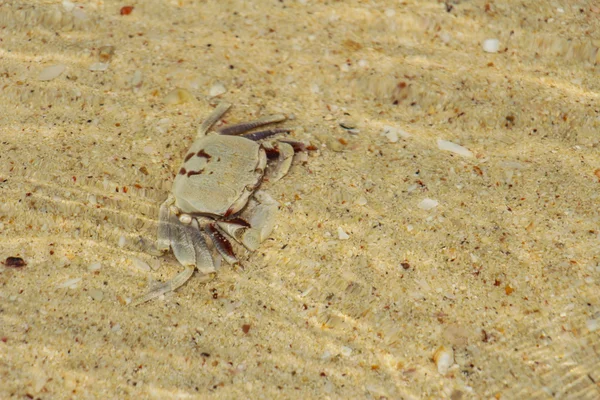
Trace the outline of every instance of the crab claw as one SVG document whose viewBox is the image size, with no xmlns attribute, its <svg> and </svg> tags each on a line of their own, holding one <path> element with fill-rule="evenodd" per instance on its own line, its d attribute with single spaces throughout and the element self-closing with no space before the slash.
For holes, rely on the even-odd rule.
<svg viewBox="0 0 600 400">
<path fill-rule="evenodd" d="M 238 219 L 233 221 L 220 221 L 217 223 L 220 228 L 230 236 L 243 245 L 250 251 L 255 251 L 259 246 L 261 242 L 261 234 L 260 230 L 251 228 L 249 224 L 242 221 L 238 224 Z"/>
</svg>

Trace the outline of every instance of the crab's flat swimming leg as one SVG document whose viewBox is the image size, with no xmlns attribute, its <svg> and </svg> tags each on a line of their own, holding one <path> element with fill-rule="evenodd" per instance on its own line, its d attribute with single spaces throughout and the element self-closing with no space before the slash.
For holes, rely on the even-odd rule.
<svg viewBox="0 0 600 400">
<path fill-rule="evenodd" d="M 203 122 L 200 126 L 197 131 L 197 138 L 204 137 L 209 130 L 225 113 L 231 106 L 231 104 L 225 102 L 221 102 L 216 108 Z"/>
<path fill-rule="evenodd" d="M 287 119 L 286 115 L 281 114 L 272 115 L 263 117 L 253 121 L 240 123 L 226 126 L 220 128 L 216 130 L 219 134 L 224 135 L 238 135 L 264 125 L 281 122 Z"/>
</svg>

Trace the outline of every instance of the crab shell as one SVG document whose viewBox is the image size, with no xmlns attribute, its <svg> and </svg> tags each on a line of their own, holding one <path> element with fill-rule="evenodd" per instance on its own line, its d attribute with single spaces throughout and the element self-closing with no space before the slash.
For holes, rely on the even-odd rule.
<svg viewBox="0 0 600 400">
<path fill-rule="evenodd" d="M 190 148 L 176 177 L 173 185 L 172 192 L 175 198 L 175 206 L 183 213 L 195 216 L 227 217 L 237 213 L 247 204 L 248 200 L 260 184 L 265 173 L 267 158 L 264 148 L 261 144 L 240 136 L 210 135 L 196 140 Z"/>
</svg>

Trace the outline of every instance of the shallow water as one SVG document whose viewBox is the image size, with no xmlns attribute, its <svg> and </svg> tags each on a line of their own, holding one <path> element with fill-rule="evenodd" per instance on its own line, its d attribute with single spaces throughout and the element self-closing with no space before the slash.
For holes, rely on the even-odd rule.
<svg viewBox="0 0 600 400">
<path fill-rule="evenodd" d="M 18 1 L 0 4 L 2 114 L 0 118 L 0 257 L 22 257 L 26 267 L 0 266 L 0 371 L 4 377 L 0 397 L 66 398 L 165 397 L 334 398 L 598 398 L 600 317 L 597 190 L 599 186 L 597 40 L 588 33 L 598 31 L 598 10 L 593 6 L 554 8 L 541 1 L 512 6 L 482 2 L 321 2 L 147 1 L 121 16 L 122 2 L 72 5 Z M 203 118 L 222 100 L 235 103 L 223 122 L 232 123 L 275 113 L 288 113 L 293 138 L 310 142 L 319 148 L 278 183 L 263 187 L 281 203 L 279 222 L 270 239 L 254 254 L 239 252 L 244 269 L 223 268 L 208 284 L 194 278 L 175 293 L 135 308 L 127 303 L 147 290 L 149 282 L 164 281 L 182 270 L 172 255 L 158 258 L 142 251 L 138 238 L 155 239 L 159 203 L 166 198 L 174 175 Z M 453 351 L 453 364 L 441 374 L 431 357 L 442 346 Z M 473 156 L 439 149 L 440 138 L 465 147 Z M 38 79 L 45 68 L 64 64 L 65 72 L 49 80 Z M 481 43 L 490 37 L 500 40 L 499 53 L 484 53 Z M 184 88 L 191 96 L 167 97 L 174 88 Z M 211 98 L 217 89 L 223 84 L 227 93 Z"/>
</svg>

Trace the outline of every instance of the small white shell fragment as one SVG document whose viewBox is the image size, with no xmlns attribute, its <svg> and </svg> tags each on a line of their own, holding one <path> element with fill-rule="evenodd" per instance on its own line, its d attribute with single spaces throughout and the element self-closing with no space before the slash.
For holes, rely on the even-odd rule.
<svg viewBox="0 0 600 400">
<path fill-rule="evenodd" d="M 58 65 L 49 66 L 42 70 L 38 76 L 38 79 L 42 81 L 47 81 L 52 80 L 56 78 L 62 74 L 66 69 L 66 66 L 62 64 L 56 64 Z"/>
<path fill-rule="evenodd" d="M 452 152 L 459 155 L 466 157 L 473 157 L 473 153 L 466 148 L 462 146 L 452 142 L 440 139 L 438 139 L 437 144 L 439 149 Z"/>
<path fill-rule="evenodd" d="M 439 202 L 436 200 L 428 198 L 424 198 L 418 205 L 418 207 L 423 210 L 430 210 L 438 206 Z"/>
<path fill-rule="evenodd" d="M 81 281 L 83 279 L 81 278 L 72 278 L 74 279 L 70 279 L 56 286 L 57 289 L 66 288 L 74 289 L 77 287 L 77 283 Z"/>
<path fill-rule="evenodd" d="M 122 235 L 122 236 L 119 237 L 118 244 L 119 247 L 122 248 L 126 245 L 127 241 L 126 237 Z"/>
<path fill-rule="evenodd" d="M 209 96 L 212 97 L 216 97 L 221 95 L 227 92 L 227 90 L 224 84 L 220 82 L 217 82 L 211 86 L 209 92 Z"/>
<path fill-rule="evenodd" d="M 345 240 L 349 239 L 349 235 L 340 227 L 338 227 L 337 231 L 339 240 Z"/>
<path fill-rule="evenodd" d="M 105 71 L 108 69 L 109 65 L 110 64 L 106 63 L 96 62 L 98 63 L 93 63 L 89 68 L 90 71 Z"/>
<path fill-rule="evenodd" d="M 140 259 L 136 257 L 130 257 L 133 266 L 141 271 L 146 272 L 150 272 L 150 267 L 147 263 Z"/>
<path fill-rule="evenodd" d="M 452 347 L 448 347 L 441 345 L 435 352 L 433 356 L 433 360 L 437 366 L 438 374 L 445 375 L 449 369 L 454 363 L 454 353 Z"/>
<path fill-rule="evenodd" d="M 95 262 L 88 266 L 88 271 L 92 272 L 95 271 L 100 270 L 102 266 L 100 262 Z"/>
<path fill-rule="evenodd" d="M 599 329 L 600 329 L 600 318 L 595 318 L 597 319 L 590 319 L 586 321 L 586 325 L 587 329 L 591 332 L 593 332 Z"/>
<path fill-rule="evenodd" d="M 499 50 L 499 40 L 497 39 L 485 39 L 482 45 L 483 50 L 488 53 L 497 53 Z"/>
</svg>

